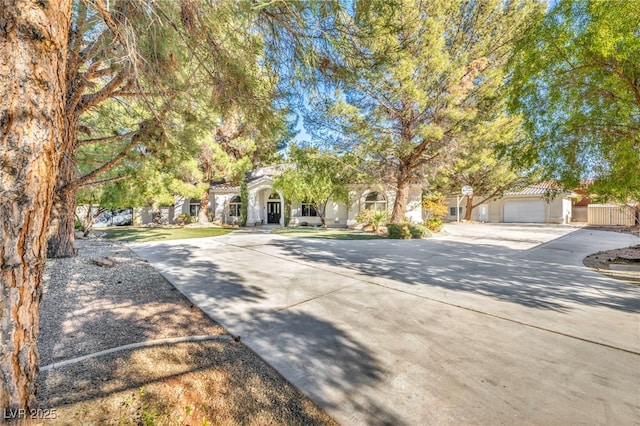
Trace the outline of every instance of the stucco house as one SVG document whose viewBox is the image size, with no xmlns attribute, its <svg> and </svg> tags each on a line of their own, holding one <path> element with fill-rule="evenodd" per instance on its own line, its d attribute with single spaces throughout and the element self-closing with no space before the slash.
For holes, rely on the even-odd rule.
<svg viewBox="0 0 640 426">
<path fill-rule="evenodd" d="M 545 182 L 510 192 L 499 198 L 489 200 L 472 211 L 471 220 L 481 222 L 522 223 L 570 223 L 572 216 L 572 202 L 578 195 L 574 192 L 555 189 L 553 182 Z M 278 165 L 260 168 L 247 177 L 248 197 L 248 211 L 247 226 L 271 224 L 285 226 L 285 200 L 281 193 L 273 189 L 274 180 L 290 166 Z M 358 225 L 354 217 L 364 209 L 386 210 L 391 215 L 396 193 L 392 188 L 378 184 L 374 185 L 354 185 L 350 190 L 348 203 L 329 201 L 326 211 L 326 224 L 331 227 L 354 227 Z M 214 223 L 227 224 L 240 224 L 240 186 L 222 182 L 214 183 L 210 187 L 209 215 Z M 192 200 L 176 197 L 175 204 L 152 212 L 151 208 L 134 209 L 134 223 L 141 224 L 151 223 L 156 215 L 156 223 L 174 223 L 178 215 L 185 214 L 196 216 L 200 207 L 200 200 Z M 289 226 L 319 226 L 322 220 L 310 202 L 292 202 Z M 410 189 L 405 218 L 416 223 L 423 223 L 422 198 L 422 187 L 413 184 Z M 457 200 L 455 196 L 447 197 L 447 214 L 444 221 L 456 221 Z M 462 200 L 459 209 L 461 219 L 465 217 L 466 200 Z M 551 190 L 553 197 L 546 197 Z M 475 203 L 481 196 L 476 195 Z"/>
<path fill-rule="evenodd" d="M 249 198 L 247 224 L 277 224 L 284 226 L 285 200 L 281 193 L 273 189 L 273 183 L 276 177 L 285 170 L 287 166 L 273 166 L 260 169 L 248 177 L 247 184 Z M 349 194 L 349 203 L 329 201 L 326 211 L 326 220 L 327 226 L 338 227 L 352 227 L 356 225 L 355 217 L 362 209 L 376 209 L 391 212 L 395 198 L 395 191 L 382 185 L 354 185 Z M 218 183 L 211 186 L 210 199 L 214 222 L 230 224 L 237 224 L 240 220 L 240 187 L 226 183 Z M 322 221 L 310 202 L 303 201 L 291 204 L 291 216 L 289 225 L 294 226 L 308 225 L 312 226 L 319 225 Z M 413 222 L 422 222 L 421 188 L 416 184 L 410 190 L 406 216 Z"/>
<path fill-rule="evenodd" d="M 493 199 L 473 209 L 471 216 L 472 221 L 499 223 L 553 223 L 557 224 L 570 223 L 572 215 L 572 201 L 577 196 L 574 192 L 556 189 L 553 182 L 544 182 L 526 187 L 518 191 L 508 192 L 501 198 Z M 454 196 L 447 198 L 447 212 L 446 221 L 453 221 L 457 219 L 456 212 L 457 200 Z M 464 218 L 466 202 L 464 199 L 459 208 L 460 218 Z M 481 195 L 475 195 L 474 203 L 481 199 Z M 546 197 L 550 191 L 554 195 L 550 198 Z"/>
</svg>

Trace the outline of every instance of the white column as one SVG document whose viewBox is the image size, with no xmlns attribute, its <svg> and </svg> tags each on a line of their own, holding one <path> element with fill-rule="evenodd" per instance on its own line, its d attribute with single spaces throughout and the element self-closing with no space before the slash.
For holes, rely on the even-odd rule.
<svg viewBox="0 0 640 426">
<path fill-rule="evenodd" d="M 284 226 L 284 219 L 285 214 L 284 205 L 284 198 L 281 192 L 279 191 L 277 192 L 280 198 L 280 206 L 281 206 L 280 210 L 281 212 L 279 224 L 282 226 Z"/>
</svg>

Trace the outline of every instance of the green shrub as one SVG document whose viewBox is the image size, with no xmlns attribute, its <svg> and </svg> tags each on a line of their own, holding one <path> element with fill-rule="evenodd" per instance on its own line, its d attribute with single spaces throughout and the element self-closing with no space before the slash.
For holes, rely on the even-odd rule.
<svg viewBox="0 0 640 426">
<path fill-rule="evenodd" d="M 408 223 L 392 223 L 387 225 L 388 235 L 390 239 L 411 239 L 411 234 Z"/>
<path fill-rule="evenodd" d="M 439 218 L 437 217 L 432 217 L 432 218 L 424 222 L 424 226 L 429 230 L 433 232 L 440 232 L 440 231 L 444 225 L 443 221 Z"/>
<path fill-rule="evenodd" d="M 379 230 L 380 226 L 384 225 L 386 221 L 387 217 L 387 212 L 382 210 L 364 209 L 359 212 L 355 217 L 355 219 L 358 223 L 362 223 L 364 226 L 371 225 L 376 234 Z"/>
<path fill-rule="evenodd" d="M 411 236 L 411 237 L 416 239 L 427 238 L 431 237 L 432 234 L 428 228 L 422 225 L 418 224 L 409 223 L 408 225 Z"/>
<path fill-rule="evenodd" d="M 371 216 L 370 224 L 373 226 L 375 234 L 376 233 L 378 233 L 380 226 L 384 224 L 386 221 L 387 217 L 387 213 L 386 211 L 378 210 L 374 210 L 372 215 Z"/>
<path fill-rule="evenodd" d="M 176 224 L 181 225 L 185 225 L 194 223 L 196 220 L 196 218 L 185 213 L 178 215 L 175 220 Z"/>
<path fill-rule="evenodd" d="M 366 226 L 367 225 L 371 224 L 371 222 L 374 210 L 370 209 L 364 209 L 362 210 L 356 214 L 355 219 L 357 222 L 362 224 Z"/>
</svg>

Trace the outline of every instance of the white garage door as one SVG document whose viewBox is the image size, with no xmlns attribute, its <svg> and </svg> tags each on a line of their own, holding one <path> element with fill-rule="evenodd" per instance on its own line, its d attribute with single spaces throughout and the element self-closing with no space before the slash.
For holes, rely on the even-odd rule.
<svg viewBox="0 0 640 426">
<path fill-rule="evenodd" d="M 543 201 L 512 201 L 504 203 L 504 217 L 503 221 L 506 223 L 516 222 L 521 223 L 545 223 L 545 205 Z"/>
</svg>

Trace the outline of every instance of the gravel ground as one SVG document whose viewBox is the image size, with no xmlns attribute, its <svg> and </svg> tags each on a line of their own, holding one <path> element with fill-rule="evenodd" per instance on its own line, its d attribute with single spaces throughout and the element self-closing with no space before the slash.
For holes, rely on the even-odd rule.
<svg viewBox="0 0 640 426">
<path fill-rule="evenodd" d="M 77 240 L 78 256 L 68 259 L 49 259 L 47 263 L 40 314 L 41 328 L 39 342 L 40 363 L 43 365 L 96 352 L 117 346 L 160 338 L 207 334 L 224 334 L 224 329 L 207 318 L 199 309 L 195 308 L 169 283 L 145 261 L 140 259 L 123 244 L 99 239 Z M 112 257 L 117 263 L 112 267 L 101 267 L 93 264 L 91 260 Z"/>
<path fill-rule="evenodd" d="M 640 245 L 627 247 L 594 253 L 587 256 L 582 260 L 584 265 L 606 275 L 636 284 L 640 284 Z M 589 226 L 589 229 L 594 229 L 612 232 L 620 232 L 640 236 L 640 227 L 614 226 Z M 634 268 L 627 271 L 616 271 L 611 265 L 630 265 Z"/>
<path fill-rule="evenodd" d="M 119 352 L 40 372 L 39 406 L 56 412 L 56 419 L 45 424 L 335 424 L 335 422 L 251 351 L 240 343 L 230 340 L 165 344 Z M 95 238 L 77 240 L 78 256 L 68 259 L 49 259 L 47 263 L 40 314 L 40 332 L 39 339 L 40 365 L 44 366 L 123 345 L 170 337 L 226 334 L 225 330 L 195 307 L 145 261 L 139 258 L 123 244 Z M 113 267 L 96 266 L 92 260 L 105 258 L 116 260 Z"/>
</svg>

